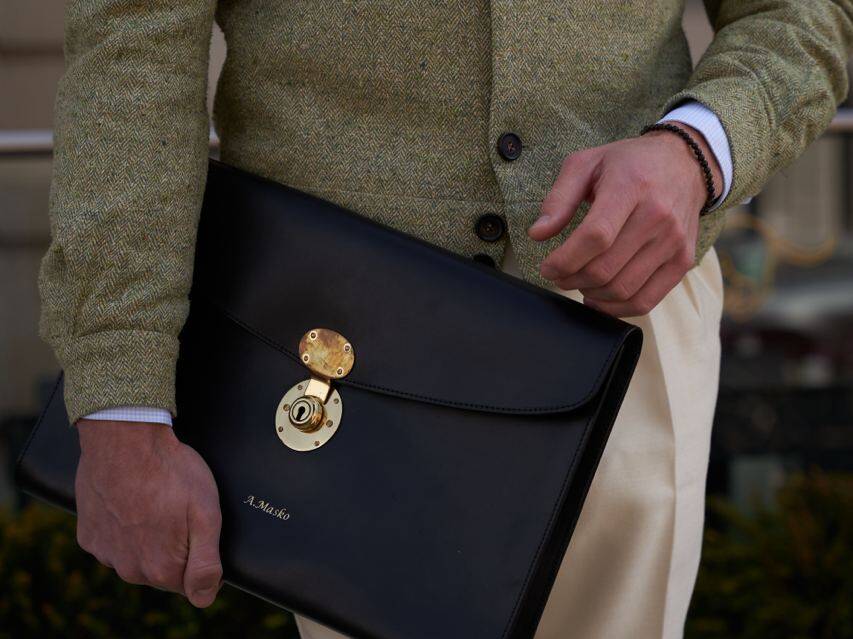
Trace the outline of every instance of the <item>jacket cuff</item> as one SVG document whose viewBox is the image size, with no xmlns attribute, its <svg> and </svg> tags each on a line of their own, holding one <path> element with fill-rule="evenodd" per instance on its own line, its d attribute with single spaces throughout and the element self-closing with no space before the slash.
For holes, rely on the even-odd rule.
<svg viewBox="0 0 853 639">
<path fill-rule="evenodd" d="M 110 407 L 130 405 L 163 407 L 175 416 L 175 370 L 179 345 L 177 338 L 163 333 L 140 331 L 106 331 L 76 338 L 59 346 L 57 354 L 64 371 L 64 397 L 69 420 L 72 425 L 81 417 Z"/>
<path fill-rule="evenodd" d="M 730 146 L 732 162 L 732 179 L 729 191 L 714 208 L 719 210 L 735 205 L 757 194 L 761 190 L 762 178 L 770 172 L 769 146 L 765 138 L 771 132 L 771 124 L 762 95 L 763 88 L 755 84 L 744 82 L 742 78 L 734 79 L 723 78 L 705 81 L 690 87 L 670 98 L 662 111 L 664 115 L 687 101 L 699 102 L 715 113 L 723 127 Z"/>
</svg>

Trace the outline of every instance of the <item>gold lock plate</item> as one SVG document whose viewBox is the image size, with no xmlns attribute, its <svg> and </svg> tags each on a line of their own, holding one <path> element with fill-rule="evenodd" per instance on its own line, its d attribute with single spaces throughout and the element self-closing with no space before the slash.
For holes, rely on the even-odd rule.
<svg viewBox="0 0 853 639">
<path fill-rule="evenodd" d="M 343 336 L 332 330 L 319 328 L 308 331 L 301 339 L 299 345 L 299 355 L 302 362 L 314 375 L 327 379 L 338 379 L 348 375 L 354 363 L 354 352 L 352 347 Z"/>
<path fill-rule="evenodd" d="M 343 407 L 340 395 L 331 385 L 331 381 L 346 376 L 354 365 L 354 351 L 351 344 L 341 335 L 329 329 L 316 328 L 309 331 L 299 340 L 299 360 L 312 372 L 312 377 L 291 387 L 280 401 L 276 411 L 275 422 L 277 434 L 283 443 L 294 451 L 309 451 L 318 448 L 327 442 L 336 432 L 341 420 Z"/>
<path fill-rule="evenodd" d="M 281 400 L 277 408 L 275 421 L 277 434 L 284 445 L 293 450 L 302 452 L 313 450 L 320 447 L 331 439 L 340 425 L 343 407 L 338 390 L 332 389 L 327 400 L 323 406 L 323 414 L 316 429 L 312 426 L 300 428 L 300 422 L 310 421 L 309 408 L 302 402 L 309 401 L 305 394 L 305 390 L 308 386 L 311 380 L 304 380 L 288 390 Z"/>
</svg>

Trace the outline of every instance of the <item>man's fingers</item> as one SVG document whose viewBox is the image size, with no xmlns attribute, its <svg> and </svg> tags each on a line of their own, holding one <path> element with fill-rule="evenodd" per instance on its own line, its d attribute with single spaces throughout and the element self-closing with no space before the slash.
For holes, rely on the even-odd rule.
<svg viewBox="0 0 853 639">
<path fill-rule="evenodd" d="M 641 255 L 647 256 L 650 252 L 650 245 L 656 241 L 658 222 L 654 216 L 647 214 L 640 205 L 627 221 L 610 249 L 592 259 L 589 263 L 577 272 L 567 277 L 558 279 L 553 282 L 560 288 L 566 290 L 591 290 L 596 291 L 607 288 L 610 284 L 619 285 L 617 279 L 625 272 L 629 264 L 633 264 Z M 660 257 L 638 285 L 642 285 L 655 269 L 670 257 L 672 253 Z"/>
<path fill-rule="evenodd" d="M 163 555 L 143 563 L 142 572 L 145 577 L 147 585 L 163 590 L 180 594 L 185 594 L 184 589 L 184 580 L 185 566 L 183 562 L 179 560 L 171 560 Z"/>
<path fill-rule="evenodd" d="M 95 558 L 99 563 L 110 569 L 114 569 L 113 563 L 107 558 L 107 555 L 98 551 L 89 551 Z"/>
<path fill-rule="evenodd" d="M 137 585 L 146 585 L 147 581 L 141 569 L 135 559 L 125 559 L 121 562 L 116 561 L 115 570 L 116 574 L 126 583 Z"/>
<path fill-rule="evenodd" d="M 89 553 L 102 565 L 110 569 L 114 569 L 113 562 L 110 560 L 109 555 L 102 546 L 96 543 L 96 537 L 90 527 L 82 525 L 81 517 L 78 517 L 77 522 L 76 534 L 78 546 L 85 552 Z"/>
<path fill-rule="evenodd" d="M 692 255 L 688 255 L 685 249 L 685 232 L 679 229 L 674 217 L 669 214 L 666 208 L 651 203 L 639 206 L 628 222 L 617 241 L 617 245 L 624 241 L 635 246 L 634 253 L 618 272 L 607 279 L 586 277 L 576 285 L 585 297 L 604 302 L 624 302 L 632 299 L 657 270 L 672 259 L 680 260 L 686 272 L 692 264 Z M 613 254 L 617 252 L 616 244 L 610 251 L 592 261 L 578 275 L 592 271 L 592 275 L 602 275 L 600 263 L 610 264 L 614 259 Z M 612 275 L 611 271 L 602 274 Z"/>
<path fill-rule="evenodd" d="M 585 298 L 601 302 L 626 302 L 633 298 L 659 268 L 673 256 L 674 250 L 664 242 L 655 240 L 642 247 L 614 277 L 602 286 L 589 287 L 585 285 L 577 287 Z"/>
<path fill-rule="evenodd" d="M 553 251 L 542 263 L 541 272 L 542 276 L 551 280 L 564 279 L 576 273 L 596 257 L 609 249 L 614 243 L 637 203 L 636 189 L 630 183 L 618 178 L 608 178 L 604 176 L 595 186 L 594 200 L 584 220 L 562 245 Z"/>
<path fill-rule="evenodd" d="M 192 604 L 201 608 L 209 606 L 214 600 L 221 585 L 222 569 L 219 552 L 219 540 L 221 525 L 221 516 L 217 505 L 215 509 L 211 507 L 201 511 L 191 508 L 189 523 L 189 545 L 188 558 L 183 578 L 184 592 Z"/>
<path fill-rule="evenodd" d="M 540 216 L 527 232 L 533 240 L 541 241 L 555 236 L 569 223 L 579 206 L 589 195 L 601 155 L 590 151 L 583 151 L 566 157 L 562 165 L 561 170 L 551 189 L 542 203 Z"/>
<path fill-rule="evenodd" d="M 636 317 L 648 314 L 681 280 L 685 271 L 679 260 L 673 259 L 659 268 L 630 300 L 623 302 L 610 302 L 584 298 L 584 303 L 590 307 L 616 317 Z"/>
</svg>

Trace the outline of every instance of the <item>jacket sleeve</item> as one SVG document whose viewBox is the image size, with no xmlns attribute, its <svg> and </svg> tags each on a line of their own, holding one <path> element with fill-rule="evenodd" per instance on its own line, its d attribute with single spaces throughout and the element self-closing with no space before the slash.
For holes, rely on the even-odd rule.
<svg viewBox="0 0 853 639">
<path fill-rule="evenodd" d="M 174 383 L 179 334 L 187 315 L 197 223 L 206 175 L 209 125 L 206 107 L 208 56 L 216 0 L 69 0 L 66 7 L 65 47 L 66 69 L 58 89 L 55 110 L 55 148 L 50 200 L 51 244 L 42 262 L 39 281 L 42 303 L 40 334 L 54 350 L 65 375 L 65 399 L 70 420 L 113 405 L 160 405 L 175 414 Z"/>
<path fill-rule="evenodd" d="M 663 113 L 688 100 L 695 100 L 706 105 L 720 118 L 731 144 L 733 167 L 732 187 L 720 208 L 733 205 L 757 194 L 775 172 L 791 163 L 827 127 L 848 90 L 847 64 L 853 40 L 853 0 L 704 0 L 716 37 L 696 68 L 685 89 L 668 100 Z"/>
</svg>

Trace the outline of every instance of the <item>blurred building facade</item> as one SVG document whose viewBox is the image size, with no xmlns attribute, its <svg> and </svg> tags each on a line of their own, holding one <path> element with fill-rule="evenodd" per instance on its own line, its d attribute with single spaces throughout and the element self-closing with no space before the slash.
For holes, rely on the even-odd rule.
<svg viewBox="0 0 853 639">
<path fill-rule="evenodd" d="M 810 464 L 849 470 L 853 467 L 853 250 L 853 210 L 850 186 L 852 141 L 840 125 L 815 143 L 796 164 L 772 180 L 760 197 L 730 215 L 730 227 L 718 245 L 727 281 L 727 312 L 723 328 L 724 356 L 710 488 L 746 500 L 767 490 L 790 469 Z M 0 465 L 4 455 L 7 462 L 0 470 L 0 502 L 11 500 L 8 464 L 20 439 L 33 420 L 57 366 L 49 349 L 37 336 L 39 305 L 36 281 L 40 259 L 49 242 L 47 207 L 51 165 L 49 152 L 7 151 L 22 132 L 50 132 L 55 88 L 63 70 L 62 37 L 63 0 L 0 0 L 0 430 Z M 713 37 L 700 0 L 688 0 L 684 21 L 695 60 Z M 218 32 L 212 41 L 211 88 L 224 58 L 224 41 Z"/>
</svg>

